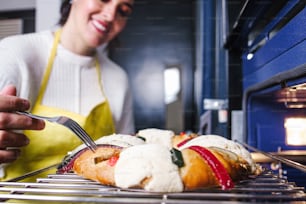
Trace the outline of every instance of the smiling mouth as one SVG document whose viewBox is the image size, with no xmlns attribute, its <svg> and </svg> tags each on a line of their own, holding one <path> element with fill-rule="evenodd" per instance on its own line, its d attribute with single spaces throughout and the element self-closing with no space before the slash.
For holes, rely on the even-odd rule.
<svg viewBox="0 0 306 204">
<path fill-rule="evenodd" d="M 95 20 L 91 21 L 93 22 L 93 24 L 98 31 L 105 33 L 107 32 L 107 28 L 103 25 L 97 21 Z"/>
</svg>

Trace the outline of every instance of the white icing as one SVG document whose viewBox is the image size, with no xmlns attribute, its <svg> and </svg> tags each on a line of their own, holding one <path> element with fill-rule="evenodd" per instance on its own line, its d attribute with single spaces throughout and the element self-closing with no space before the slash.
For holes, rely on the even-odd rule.
<svg viewBox="0 0 306 204">
<path fill-rule="evenodd" d="M 113 135 L 104 136 L 100 138 L 95 141 L 96 144 L 106 144 L 119 146 L 124 148 L 127 147 L 135 145 L 144 144 L 144 141 L 141 139 L 135 136 L 128 135 L 122 134 L 111 134 Z M 85 148 L 86 147 L 84 143 L 76 148 L 71 152 L 68 154 L 73 154 Z"/>
<path fill-rule="evenodd" d="M 238 155 L 243 158 L 243 159 L 249 163 L 253 171 L 255 168 L 255 164 L 251 156 L 250 152 L 246 150 L 243 146 L 238 143 L 231 140 L 229 140 L 221 136 L 215 135 L 203 135 L 196 137 L 186 143 L 180 147 L 179 146 L 179 150 L 181 150 L 187 148 L 191 146 L 196 145 L 204 147 L 216 147 L 225 149 L 234 153 Z"/>
<path fill-rule="evenodd" d="M 164 146 L 157 144 L 144 144 L 130 147 L 122 151 L 118 160 L 115 167 L 115 180 L 116 186 L 123 188 L 129 188 L 134 187 L 138 185 L 146 178 L 150 178 L 149 182 L 145 185 L 144 189 L 148 191 L 157 192 L 181 192 L 183 189 L 183 184 L 179 174 L 178 167 L 173 163 L 171 158 L 171 154 L 168 148 Z"/>
<path fill-rule="evenodd" d="M 144 141 L 141 139 L 135 136 L 128 135 L 122 134 L 115 134 L 108 136 L 104 136 L 95 141 L 97 145 L 98 144 L 108 144 L 115 145 L 123 147 L 127 147 L 135 145 L 144 144 Z"/>
<path fill-rule="evenodd" d="M 146 143 L 160 144 L 170 149 L 172 148 L 172 139 L 175 135 L 175 133 L 173 131 L 169 130 L 165 130 L 153 128 L 149 128 L 147 129 L 141 130 L 136 134 L 146 139 Z"/>
</svg>

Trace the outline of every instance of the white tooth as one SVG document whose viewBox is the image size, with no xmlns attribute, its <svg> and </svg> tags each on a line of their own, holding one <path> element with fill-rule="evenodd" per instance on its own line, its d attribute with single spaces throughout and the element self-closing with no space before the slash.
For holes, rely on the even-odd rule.
<svg viewBox="0 0 306 204">
<path fill-rule="evenodd" d="M 106 31 L 106 28 L 102 25 L 97 22 L 98 21 L 93 21 L 93 23 L 98 29 L 102 31 Z"/>
</svg>

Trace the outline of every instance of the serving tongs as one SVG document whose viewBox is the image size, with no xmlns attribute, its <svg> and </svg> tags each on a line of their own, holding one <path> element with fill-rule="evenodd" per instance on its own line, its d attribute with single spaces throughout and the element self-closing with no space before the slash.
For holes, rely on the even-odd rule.
<svg viewBox="0 0 306 204">
<path fill-rule="evenodd" d="M 80 125 L 75 121 L 65 116 L 48 117 L 44 116 L 35 115 L 28 112 L 20 111 L 16 111 L 17 114 L 25 115 L 32 118 L 44 120 L 51 122 L 57 123 L 66 127 L 76 134 L 87 147 L 93 152 L 97 149 L 97 145 L 95 143 L 92 139 Z"/>
<path fill-rule="evenodd" d="M 258 152 L 272 159 L 280 162 L 297 169 L 301 170 L 302 172 L 306 172 L 306 166 L 298 162 L 293 161 L 288 159 L 281 156 L 277 156 L 267 152 L 262 151 L 254 147 L 242 142 L 236 141 L 245 147 L 253 151 Z"/>
</svg>

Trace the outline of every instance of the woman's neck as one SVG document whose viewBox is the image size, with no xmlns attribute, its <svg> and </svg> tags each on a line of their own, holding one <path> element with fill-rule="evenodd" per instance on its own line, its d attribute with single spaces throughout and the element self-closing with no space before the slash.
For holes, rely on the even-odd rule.
<svg viewBox="0 0 306 204">
<path fill-rule="evenodd" d="M 95 54 L 96 50 L 93 48 L 86 46 L 82 39 L 77 39 L 79 38 L 75 37 L 79 35 L 75 33 L 72 31 L 74 30 L 64 26 L 63 25 L 60 40 L 61 45 L 65 48 L 76 54 L 81 55 L 88 56 L 92 56 Z"/>
</svg>

